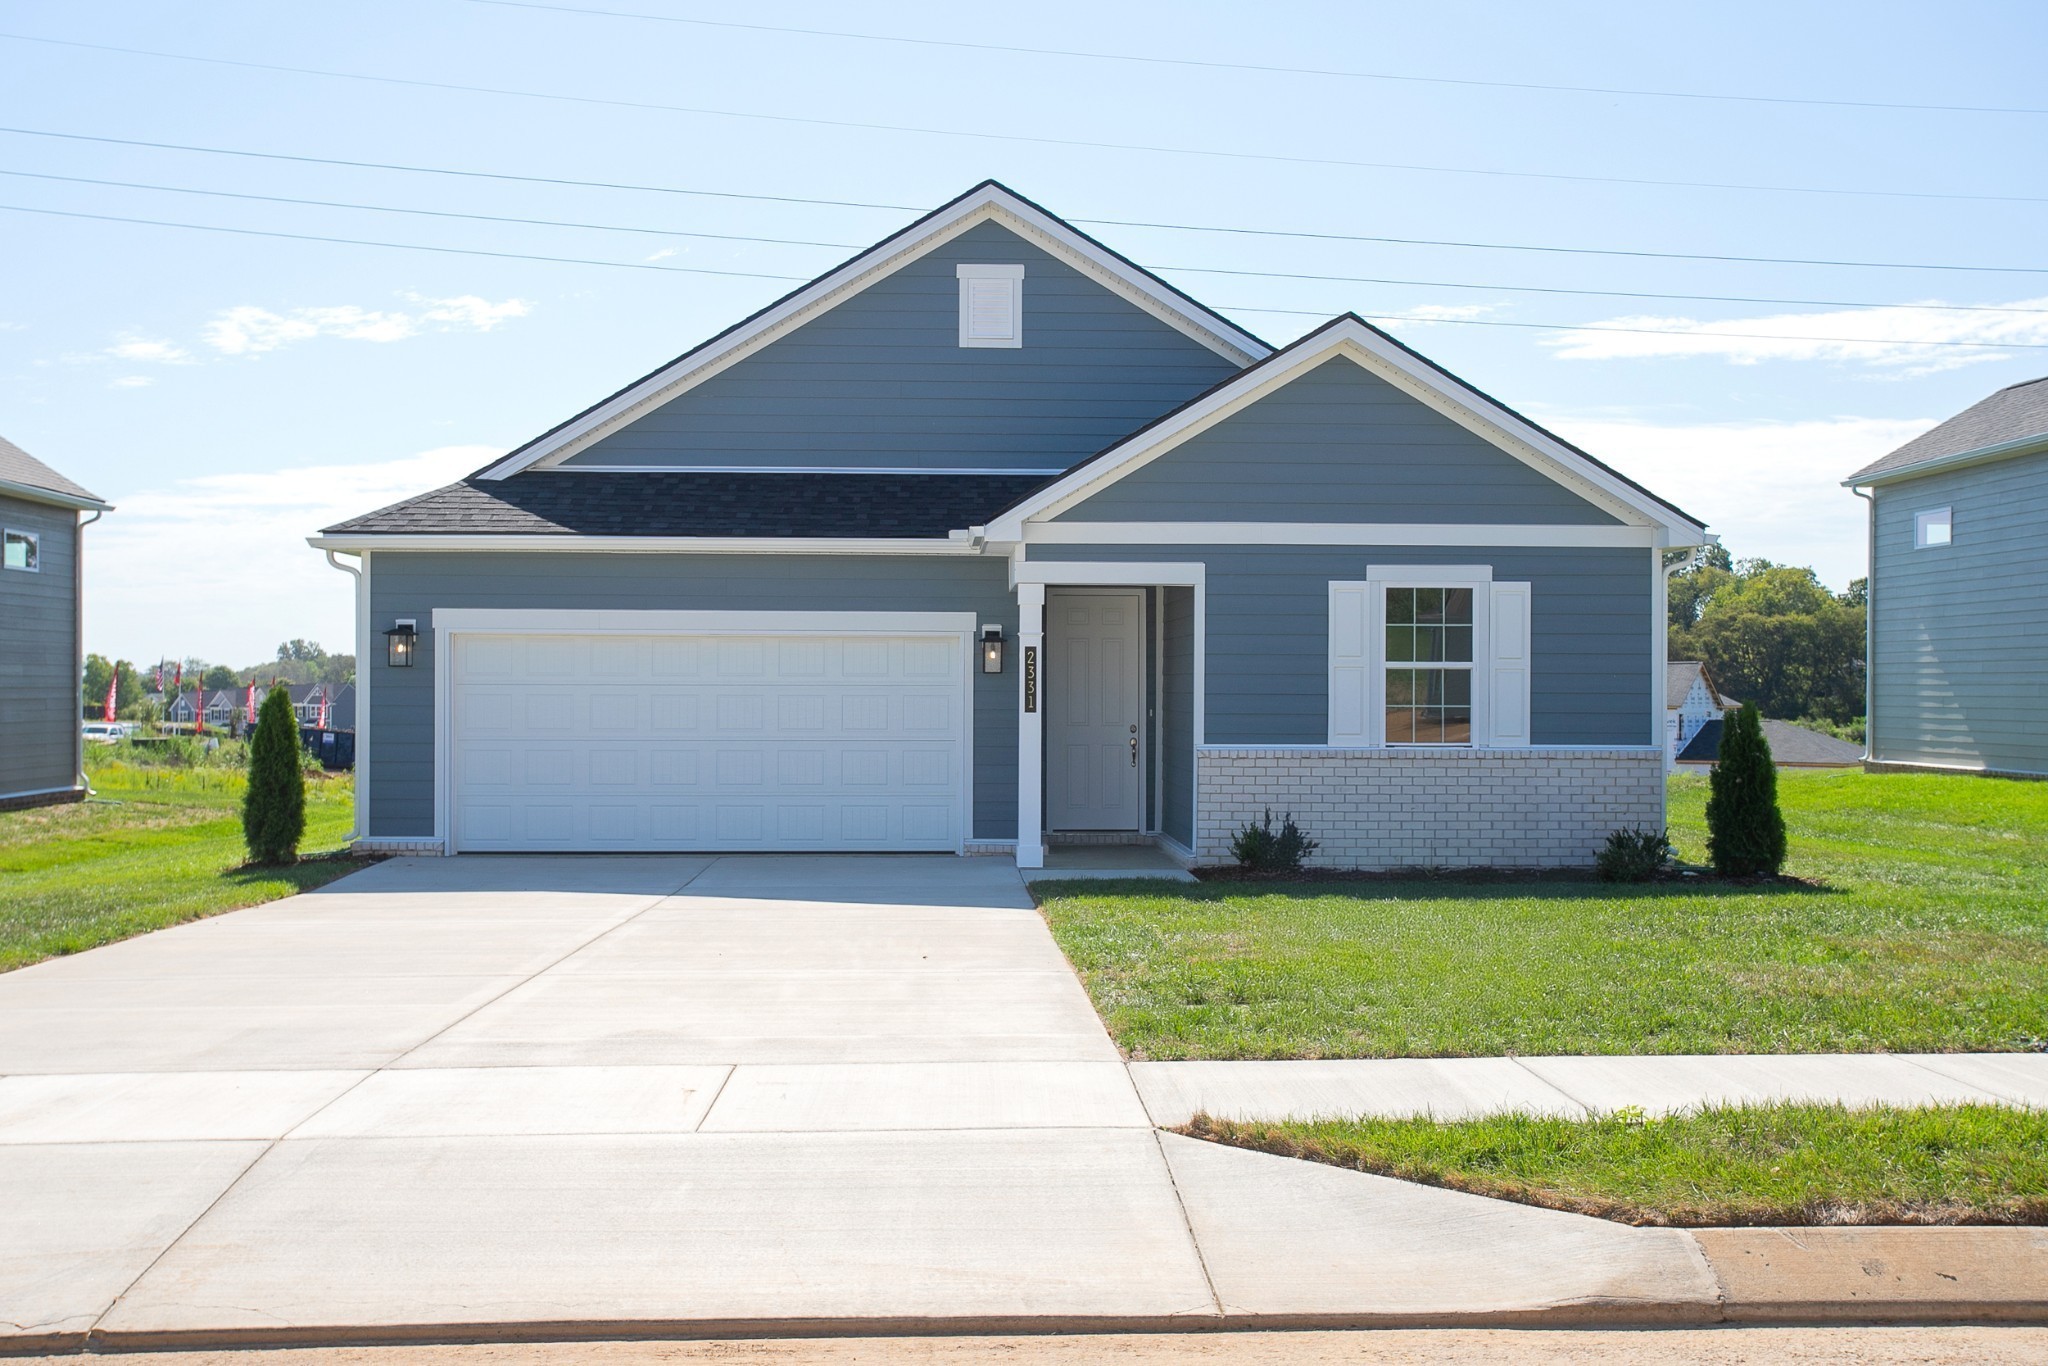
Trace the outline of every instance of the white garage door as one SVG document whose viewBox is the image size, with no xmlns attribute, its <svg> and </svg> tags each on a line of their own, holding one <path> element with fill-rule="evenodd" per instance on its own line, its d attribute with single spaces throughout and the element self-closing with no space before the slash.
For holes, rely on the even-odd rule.
<svg viewBox="0 0 2048 1366">
<path fill-rule="evenodd" d="M 964 834 L 966 769 L 965 662 L 961 637 L 949 635 L 503 635 L 463 633 L 452 638 L 450 820 L 456 849 L 464 851 L 571 850 L 958 850 Z"/>
</svg>

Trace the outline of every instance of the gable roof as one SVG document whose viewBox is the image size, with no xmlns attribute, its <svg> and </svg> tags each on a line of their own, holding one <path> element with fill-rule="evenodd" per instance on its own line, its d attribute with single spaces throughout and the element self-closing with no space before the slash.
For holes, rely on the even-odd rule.
<svg viewBox="0 0 2048 1366">
<path fill-rule="evenodd" d="M 1781 720 L 1763 719 L 1760 724 L 1775 764 L 1793 767 L 1851 767 L 1863 762 L 1862 746 Z M 1675 757 L 1677 762 L 1692 764 L 1712 764 L 1716 762 L 1725 722 L 1717 719 L 1707 721 Z"/>
<path fill-rule="evenodd" d="M 1241 367 L 1271 354 L 1272 347 L 1204 306 L 1144 268 L 994 180 L 986 180 L 894 234 L 473 474 L 471 479 L 498 480 L 537 466 L 549 467 L 834 307 L 837 303 L 981 222 L 996 221 Z"/>
<path fill-rule="evenodd" d="M 2048 449 L 2048 376 L 2010 385 L 1975 404 L 1850 476 L 1843 484 L 1852 486 L 1879 482 L 1917 472 L 2026 452 L 2038 446 Z"/>
<path fill-rule="evenodd" d="M 79 509 L 107 510 L 112 506 L 4 438 L 0 436 L 0 492 L 28 500 Z"/>
<path fill-rule="evenodd" d="M 1703 681 L 1710 695 L 1723 708 L 1732 708 L 1740 704 L 1720 693 L 1705 665 L 1700 661 L 1668 661 L 1667 666 L 1666 709 L 1676 709 L 1683 703 L 1695 680 Z"/>
<path fill-rule="evenodd" d="M 979 524 L 1047 478 L 1043 475 L 887 475 L 764 472 L 577 473 L 573 477 L 534 472 L 499 480 L 470 479 L 329 527 L 313 543 L 324 548 L 359 543 L 359 538 L 391 535 L 680 537 L 800 539 L 861 537 L 946 539 L 950 532 Z"/>
<path fill-rule="evenodd" d="M 988 540 L 1020 540 L 1025 520 L 1056 514 L 1260 397 L 1340 354 L 1628 522 L 1661 528 L 1670 533 L 1669 545 L 1697 545 L 1704 537 L 1704 524 L 1567 441 L 1464 381 L 1352 312 L 1333 319 L 1190 400 L 1017 501 L 986 526 Z"/>
</svg>

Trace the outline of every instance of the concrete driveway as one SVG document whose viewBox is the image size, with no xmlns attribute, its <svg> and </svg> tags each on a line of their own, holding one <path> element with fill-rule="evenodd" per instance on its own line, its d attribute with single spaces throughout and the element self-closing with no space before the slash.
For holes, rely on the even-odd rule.
<svg viewBox="0 0 2048 1366">
<path fill-rule="evenodd" d="M 1655 1302 L 1677 1317 L 1711 1314 L 1715 1283 L 1688 1239 L 1394 1183 L 1155 1133 L 1113 1046 L 1007 860 L 903 857 L 470 858 L 390 861 L 312 894 L 183 926 L 0 977 L 0 1343 L 107 1346 L 406 1335 L 805 1328 L 1136 1326 L 1528 1311 L 1561 1304 Z"/>
</svg>

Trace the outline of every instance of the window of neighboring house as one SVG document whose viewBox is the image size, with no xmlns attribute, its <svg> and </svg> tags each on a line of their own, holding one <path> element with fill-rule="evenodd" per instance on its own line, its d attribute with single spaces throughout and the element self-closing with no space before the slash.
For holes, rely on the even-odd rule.
<svg viewBox="0 0 2048 1366">
<path fill-rule="evenodd" d="M 1391 587 L 1386 589 L 1384 658 L 1385 742 L 1389 744 L 1467 745 L 1471 743 L 1474 652 L 1474 588 L 1447 587 Z"/>
<path fill-rule="evenodd" d="M 1012 264 L 963 263 L 956 266 L 959 289 L 959 346 L 969 348 L 1019 348 L 1022 344 L 1022 293 L 1024 266 Z"/>
<path fill-rule="evenodd" d="M 1934 548 L 1950 545 L 1952 537 L 1952 522 L 1951 509 L 1946 507 L 1916 513 L 1914 520 L 1914 543 L 1916 548 Z"/>
<path fill-rule="evenodd" d="M 9 529 L 4 532 L 4 568 L 38 573 L 38 538 L 36 533 Z"/>
</svg>

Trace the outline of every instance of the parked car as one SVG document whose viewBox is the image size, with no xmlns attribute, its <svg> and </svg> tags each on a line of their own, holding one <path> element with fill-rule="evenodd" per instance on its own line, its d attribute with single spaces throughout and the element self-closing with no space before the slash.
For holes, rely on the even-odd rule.
<svg viewBox="0 0 2048 1366">
<path fill-rule="evenodd" d="M 121 723 L 97 722 L 88 722 L 83 725 L 82 734 L 85 742 L 99 744 L 114 744 L 126 737 L 128 727 Z"/>
</svg>

